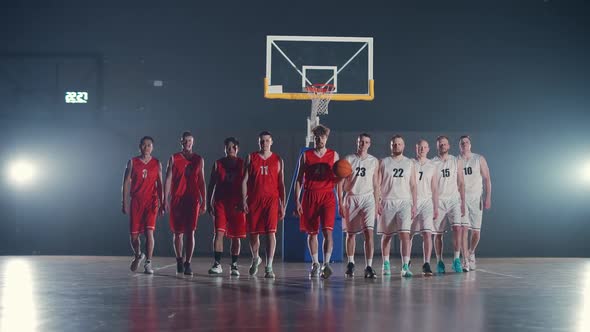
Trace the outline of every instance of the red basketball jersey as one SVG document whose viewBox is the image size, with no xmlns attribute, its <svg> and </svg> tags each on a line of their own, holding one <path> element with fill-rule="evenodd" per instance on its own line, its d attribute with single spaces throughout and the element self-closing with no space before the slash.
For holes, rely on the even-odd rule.
<svg viewBox="0 0 590 332">
<path fill-rule="evenodd" d="M 279 191 L 278 178 L 280 169 L 281 159 L 277 154 L 273 153 L 266 159 L 263 159 L 258 152 L 250 153 L 250 166 L 248 182 L 248 197 L 251 199 L 265 197 L 279 197 Z"/>
<path fill-rule="evenodd" d="M 203 175 L 201 171 L 201 162 L 202 158 L 196 154 L 192 154 L 188 159 L 181 153 L 177 153 L 172 156 L 173 160 L 172 175 L 172 185 L 171 192 L 173 196 L 177 197 L 187 195 L 194 197 L 198 197 L 201 193 L 199 192 L 198 183 L 199 177 Z"/>
<path fill-rule="evenodd" d="M 131 197 L 144 198 L 157 197 L 157 192 L 156 181 L 158 180 L 160 171 L 159 162 L 156 158 L 152 158 L 149 162 L 145 163 L 138 157 L 131 158 L 131 184 L 130 193 Z"/>
<path fill-rule="evenodd" d="M 244 163 L 242 158 L 237 158 L 225 157 L 216 161 L 216 171 L 215 176 L 216 180 L 214 196 L 215 200 L 239 200 L 241 197 L 241 188 L 243 176 L 243 167 Z"/>
<path fill-rule="evenodd" d="M 315 150 L 311 149 L 306 151 L 305 150 L 304 178 L 304 190 L 317 191 L 332 191 L 334 188 L 334 178 L 335 176 L 332 169 L 334 162 L 334 157 L 335 153 L 334 150 L 328 149 L 322 157 L 317 156 L 314 152 Z"/>
</svg>

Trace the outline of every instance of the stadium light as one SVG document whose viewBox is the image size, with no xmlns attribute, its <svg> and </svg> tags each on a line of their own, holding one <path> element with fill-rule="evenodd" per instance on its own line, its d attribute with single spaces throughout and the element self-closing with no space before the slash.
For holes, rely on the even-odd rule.
<svg viewBox="0 0 590 332">
<path fill-rule="evenodd" d="M 7 170 L 7 176 L 9 181 L 16 186 L 21 187 L 26 186 L 32 183 L 36 175 L 36 169 L 34 163 L 24 159 L 20 159 L 9 163 Z"/>
</svg>

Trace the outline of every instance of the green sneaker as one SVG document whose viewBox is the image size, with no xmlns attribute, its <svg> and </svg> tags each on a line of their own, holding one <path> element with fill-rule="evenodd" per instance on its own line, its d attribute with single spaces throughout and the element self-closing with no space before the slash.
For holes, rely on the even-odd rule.
<svg viewBox="0 0 590 332">
<path fill-rule="evenodd" d="M 385 276 L 390 276 L 391 274 L 390 262 L 388 261 L 384 261 L 382 269 L 382 275 Z"/>
<path fill-rule="evenodd" d="M 442 261 L 438 261 L 437 266 L 437 274 L 444 274 L 445 272 L 445 265 L 443 261 L 441 260 Z"/>
<path fill-rule="evenodd" d="M 454 272 L 459 273 L 463 273 L 463 270 L 460 258 L 455 258 L 453 262 L 453 268 Z"/>
<path fill-rule="evenodd" d="M 408 278 L 413 276 L 412 272 L 409 269 L 409 268 L 408 264 L 403 264 L 401 271 L 401 277 L 405 277 Z"/>
</svg>

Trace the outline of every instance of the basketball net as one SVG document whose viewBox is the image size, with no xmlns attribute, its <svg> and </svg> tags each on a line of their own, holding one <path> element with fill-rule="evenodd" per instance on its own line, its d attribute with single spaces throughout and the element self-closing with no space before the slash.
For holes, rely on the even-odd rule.
<svg viewBox="0 0 590 332">
<path fill-rule="evenodd" d="M 328 106 L 333 94 L 335 91 L 335 86 L 332 84 L 323 84 L 313 84 L 305 87 L 311 101 L 311 115 L 308 119 L 307 124 L 307 146 L 310 147 L 314 145 L 313 135 L 311 132 L 312 129 L 320 124 L 319 116 L 322 115 L 328 114 Z"/>
</svg>

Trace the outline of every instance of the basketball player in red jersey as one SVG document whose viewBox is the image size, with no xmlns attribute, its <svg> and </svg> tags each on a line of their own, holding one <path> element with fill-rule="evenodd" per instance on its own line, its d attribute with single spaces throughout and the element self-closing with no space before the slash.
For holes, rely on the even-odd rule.
<svg viewBox="0 0 590 332">
<path fill-rule="evenodd" d="M 321 222 L 324 239 L 323 244 L 324 264 L 321 270 L 321 277 L 327 280 L 333 272 L 329 264 L 333 247 L 333 240 L 332 235 L 335 219 L 336 198 L 334 193 L 336 185 L 335 176 L 332 170 L 333 165 L 339 158 L 338 153 L 326 147 L 330 129 L 322 125 L 318 125 L 312 130 L 316 148 L 305 151 L 299 161 L 295 193 L 297 212 L 300 217 L 300 230 L 308 234 L 308 245 L 312 259 L 310 277 L 316 277 L 320 274 L 319 270 L 318 249 L 318 234 Z M 301 188 L 304 189 L 303 196 L 300 200 Z"/>
<path fill-rule="evenodd" d="M 204 161 L 202 157 L 192 152 L 195 137 L 189 132 L 184 132 L 181 139 L 182 151 L 171 156 L 167 165 L 165 188 L 165 205 L 170 214 L 170 226 L 174 236 L 173 242 L 177 261 L 177 273 L 183 273 L 187 275 L 192 275 L 192 270 L 190 264 L 194 249 L 194 233 L 196 229 L 198 216 L 206 211 L 206 190 L 204 176 Z M 183 236 L 187 239 L 184 247 L 184 265 L 183 262 Z"/>
<path fill-rule="evenodd" d="M 213 218 L 215 223 L 215 231 L 213 240 L 214 252 L 214 263 L 207 273 L 212 274 L 222 274 L 221 259 L 223 248 L 223 241 L 224 235 L 231 239 L 231 252 L 232 262 L 230 268 L 230 274 L 234 276 L 239 276 L 237 262 L 240 251 L 240 238 L 246 238 L 246 222 L 245 215 L 240 208 L 241 198 L 242 198 L 241 191 L 244 161 L 237 156 L 239 148 L 239 141 L 233 137 L 229 137 L 224 140 L 225 152 L 226 157 L 217 160 L 212 169 L 207 192 L 207 209 L 209 213 Z"/>
<path fill-rule="evenodd" d="M 251 266 L 249 270 L 250 275 L 255 276 L 262 261 L 259 254 L 260 241 L 259 237 L 262 233 L 267 235 L 265 278 L 275 278 L 272 266 L 276 245 L 276 233 L 278 221 L 283 219 L 285 214 L 284 162 L 279 156 L 270 150 L 273 143 L 271 132 L 264 131 L 259 134 L 259 142 L 260 150 L 249 155 L 246 161 L 244 176 L 242 183 L 243 208 L 247 215 L 247 224 L 250 237 L 250 245 L 253 257 Z"/>
<path fill-rule="evenodd" d="M 144 233 L 146 240 L 146 252 L 147 258 L 144 268 L 144 273 L 149 274 L 154 274 L 151 262 L 154 246 L 154 238 L 153 234 L 159 208 L 163 215 L 163 206 L 162 202 L 163 196 L 161 164 L 157 159 L 151 156 L 154 140 L 148 136 L 144 136 L 140 141 L 139 147 L 142 155 L 133 158 L 128 161 L 123 180 L 122 193 L 122 213 L 130 215 L 130 241 L 134 254 L 134 258 L 130 267 L 131 271 L 136 271 L 144 256 L 141 252 L 139 234 Z"/>
</svg>

